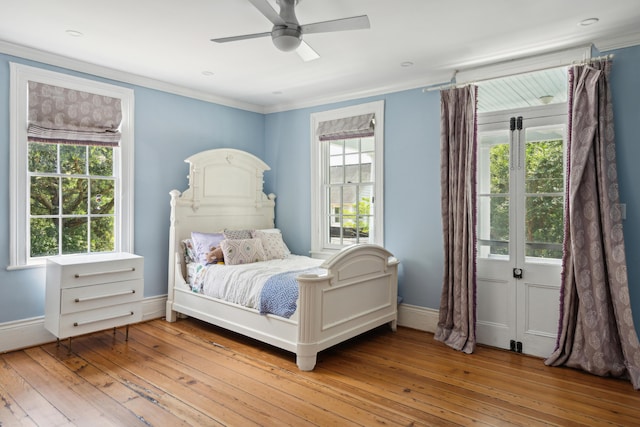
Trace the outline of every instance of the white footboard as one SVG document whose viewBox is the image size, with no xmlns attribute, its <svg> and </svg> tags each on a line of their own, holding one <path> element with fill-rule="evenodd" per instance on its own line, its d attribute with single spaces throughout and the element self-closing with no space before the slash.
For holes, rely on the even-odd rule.
<svg viewBox="0 0 640 427">
<path fill-rule="evenodd" d="M 327 276 L 309 275 L 299 275 L 300 295 L 298 308 L 299 322 L 297 352 L 297 364 L 301 370 L 312 370 L 315 366 L 317 352 L 388 322 L 394 331 L 397 323 L 397 275 L 398 261 L 385 249 L 378 245 L 366 245 L 354 245 L 339 252 L 321 265 L 328 270 Z"/>
</svg>

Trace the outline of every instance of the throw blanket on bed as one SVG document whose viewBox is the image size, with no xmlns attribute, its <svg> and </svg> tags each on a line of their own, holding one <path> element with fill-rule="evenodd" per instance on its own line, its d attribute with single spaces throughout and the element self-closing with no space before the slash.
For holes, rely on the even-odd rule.
<svg viewBox="0 0 640 427">
<path fill-rule="evenodd" d="M 262 288 L 260 299 L 260 314 L 274 314 L 282 317 L 289 318 L 296 311 L 299 292 L 298 285 L 296 277 L 302 274 L 321 274 L 324 270 L 320 268 L 312 268 L 304 270 L 277 274 L 267 279 Z"/>
<path fill-rule="evenodd" d="M 323 260 L 294 255 L 290 255 L 284 259 L 279 259 L 253 263 L 236 265 L 230 265 L 212 264 L 205 267 L 196 269 L 191 287 L 194 292 L 202 293 L 208 296 L 253 309 L 261 312 L 261 296 L 263 286 L 271 277 L 291 272 L 294 283 L 296 276 L 309 270 L 317 269 L 319 274 L 326 273 L 325 269 L 317 268 L 322 264 Z M 297 297 L 297 293 L 293 300 L 294 308 Z"/>
</svg>

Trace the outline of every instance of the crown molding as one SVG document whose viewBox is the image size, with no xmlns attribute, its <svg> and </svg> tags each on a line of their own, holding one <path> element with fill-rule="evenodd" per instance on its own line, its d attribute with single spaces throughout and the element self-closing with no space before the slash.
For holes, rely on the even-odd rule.
<svg viewBox="0 0 640 427">
<path fill-rule="evenodd" d="M 435 85 L 450 81 L 451 76 L 451 72 L 447 71 L 439 73 L 428 75 L 422 78 L 394 83 L 389 85 L 379 86 L 374 88 L 356 91 L 344 92 L 338 95 L 331 95 L 320 98 L 306 99 L 306 101 L 281 103 L 264 107 L 264 114 L 281 112 L 325 105 L 346 101 L 360 99 L 420 88 L 427 86 Z"/>
<path fill-rule="evenodd" d="M 640 45 L 640 31 L 637 31 L 617 36 L 604 38 L 596 41 L 595 40 L 594 44 L 599 51 L 602 52 L 630 47 Z"/>
<path fill-rule="evenodd" d="M 194 90 L 154 79 L 82 61 L 56 54 L 0 40 L 0 53 L 11 55 L 16 57 L 91 75 L 130 84 L 213 103 L 225 106 L 258 113 L 264 113 L 264 106 L 241 102 L 236 100 Z"/>
</svg>

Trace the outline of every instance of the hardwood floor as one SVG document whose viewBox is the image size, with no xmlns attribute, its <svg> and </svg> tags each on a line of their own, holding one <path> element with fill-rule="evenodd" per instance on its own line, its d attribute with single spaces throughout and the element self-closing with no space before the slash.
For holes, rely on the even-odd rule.
<svg viewBox="0 0 640 427">
<path fill-rule="evenodd" d="M 404 328 L 393 333 L 384 327 L 320 353 L 317 368 L 310 373 L 297 370 L 294 355 L 194 320 L 182 320 L 172 324 L 160 319 L 131 326 L 128 343 L 124 341 L 124 330 L 102 332 L 73 339 L 70 355 L 65 346 L 54 343 L 0 355 L 0 426 L 131 426 L 362 425 L 408 426 L 413 425 L 624 425 L 640 425 L 640 394 L 626 381 L 602 378 L 571 369 L 546 367 L 541 360 L 481 346 L 472 356 L 459 353 L 433 340 L 432 334 Z"/>
</svg>

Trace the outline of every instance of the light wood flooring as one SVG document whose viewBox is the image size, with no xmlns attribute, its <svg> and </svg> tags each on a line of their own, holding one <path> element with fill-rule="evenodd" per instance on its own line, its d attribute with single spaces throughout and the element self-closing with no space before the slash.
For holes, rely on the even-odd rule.
<svg viewBox="0 0 640 427">
<path fill-rule="evenodd" d="M 481 346 L 472 356 L 459 353 L 435 341 L 432 334 L 404 328 L 394 333 L 384 327 L 322 352 L 314 372 L 302 372 L 297 369 L 294 355 L 194 320 L 182 320 L 171 324 L 159 319 L 131 326 L 128 343 L 124 341 L 124 329 L 102 332 L 74 338 L 70 355 L 65 345 L 53 343 L 0 355 L 0 426 L 189 426 L 314 425 L 320 426 L 501 425 L 618 425 L 627 426 L 640 425 L 640 392 L 634 390 L 628 381 L 602 378 L 571 369 L 545 367 L 542 360 Z"/>
</svg>

